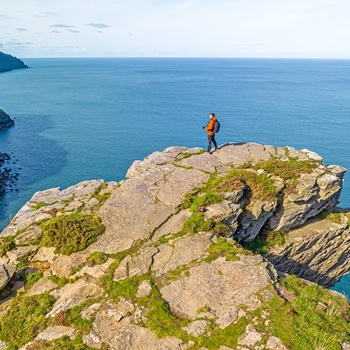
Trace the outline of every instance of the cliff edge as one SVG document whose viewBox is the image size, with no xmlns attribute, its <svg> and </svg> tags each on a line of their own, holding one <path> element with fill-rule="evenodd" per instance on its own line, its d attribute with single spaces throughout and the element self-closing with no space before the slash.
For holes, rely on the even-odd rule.
<svg viewBox="0 0 350 350">
<path fill-rule="evenodd" d="M 289 147 L 279 148 L 252 143 L 222 145 L 217 152 L 210 154 L 199 148 L 173 147 L 152 154 L 141 161 L 135 161 L 127 172 L 127 179 L 120 182 L 85 181 L 64 190 L 56 188 L 36 193 L 17 214 L 1 235 L 0 283 L 3 301 L 0 307 L 0 348 L 10 346 L 25 349 L 167 349 L 190 350 L 336 349 L 350 349 L 350 309 L 346 298 L 321 286 L 332 286 L 350 267 L 348 256 L 349 247 L 348 212 L 336 208 L 341 190 L 345 168 L 333 165 L 323 165 L 321 156 L 307 150 L 299 151 Z"/>
</svg>

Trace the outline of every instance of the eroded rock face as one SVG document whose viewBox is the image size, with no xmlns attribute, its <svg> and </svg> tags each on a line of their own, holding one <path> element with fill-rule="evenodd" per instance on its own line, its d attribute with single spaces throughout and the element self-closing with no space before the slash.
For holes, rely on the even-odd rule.
<svg viewBox="0 0 350 350">
<path fill-rule="evenodd" d="M 350 233 L 348 221 L 349 212 L 330 214 L 327 218 L 323 219 L 317 218 L 312 220 L 306 225 L 297 229 L 290 231 L 285 244 L 281 247 L 276 247 L 267 254 L 266 258 L 274 264 L 277 270 L 298 276 L 329 288 L 339 281 L 340 277 L 345 274 L 350 270 Z"/>
</svg>

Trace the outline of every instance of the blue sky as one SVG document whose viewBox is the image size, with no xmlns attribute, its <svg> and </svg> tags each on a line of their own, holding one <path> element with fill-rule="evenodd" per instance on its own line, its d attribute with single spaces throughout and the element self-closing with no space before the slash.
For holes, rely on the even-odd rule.
<svg viewBox="0 0 350 350">
<path fill-rule="evenodd" d="M 350 58 L 350 0 L 345 0 L 0 0 L 0 51 L 22 58 L 33 57 L 265 57 Z"/>
</svg>

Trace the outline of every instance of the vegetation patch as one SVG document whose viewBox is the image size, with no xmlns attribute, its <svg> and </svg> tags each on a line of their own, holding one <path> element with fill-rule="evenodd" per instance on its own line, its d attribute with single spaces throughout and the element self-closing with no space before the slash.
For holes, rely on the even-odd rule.
<svg viewBox="0 0 350 350">
<path fill-rule="evenodd" d="M 104 253 L 100 252 L 96 251 L 98 252 L 91 253 L 87 258 L 87 265 L 90 266 L 98 265 L 102 264 L 106 262 L 108 258 L 108 255 Z"/>
<path fill-rule="evenodd" d="M 331 221 L 337 224 L 341 224 L 341 213 L 337 212 L 333 212 L 321 211 L 317 216 L 318 218 L 322 220 L 326 219 Z"/>
<path fill-rule="evenodd" d="M 42 340 L 36 341 L 25 348 L 28 350 L 93 350 L 93 348 L 89 347 L 84 344 L 82 340 L 83 335 L 80 331 L 72 341 L 68 336 L 62 337 L 53 341 L 46 341 Z M 102 347 L 101 350 L 109 349 L 106 347 Z"/>
<path fill-rule="evenodd" d="M 52 247 L 50 246 L 56 247 L 56 253 L 67 255 L 80 251 L 84 249 L 96 241 L 98 236 L 104 232 L 104 226 L 101 220 L 97 215 L 93 215 L 77 213 L 55 217 L 51 219 L 42 226 L 43 236 L 39 246 Z"/>
<path fill-rule="evenodd" d="M 43 207 L 48 206 L 51 204 L 46 202 L 40 201 L 39 202 L 35 202 L 37 203 L 31 208 L 33 212 L 34 211 L 37 210 Z"/>
<path fill-rule="evenodd" d="M 269 250 L 270 249 L 274 247 L 280 247 L 284 245 L 286 241 L 286 237 L 288 236 L 288 233 L 283 231 L 270 231 L 267 235 L 263 234 L 257 236 L 257 237 L 254 241 L 247 243 L 244 244 L 244 247 L 254 253 L 259 253 L 257 254 L 265 255 Z"/>
<path fill-rule="evenodd" d="M 189 219 L 184 222 L 183 226 L 183 230 L 187 232 L 194 233 L 203 232 L 207 232 L 213 229 L 214 229 L 216 224 L 214 220 L 212 219 L 205 220 L 204 215 L 203 213 L 193 213 Z"/>
<path fill-rule="evenodd" d="M 213 190 L 221 192 L 233 192 L 237 191 L 242 190 L 243 186 L 247 186 L 250 190 L 253 198 L 262 200 L 271 201 L 276 200 L 277 190 L 272 179 L 270 179 L 267 175 L 263 174 L 260 175 L 253 171 L 245 170 L 232 170 L 224 177 L 218 179 L 217 184 L 215 184 Z"/>
<path fill-rule="evenodd" d="M 319 166 L 320 162 L 313 160 L 303 161 L 290 156 L 288 160 L 284 161 L 275 157 L 271 157 L 269 160 L 261 161 L 255 166 L 255 169 L 262 169 L 269 174 L 273 174 L 285 180 L 290 180 L 298 178 L 302 174 L 306 173 L 310 173 Z"/>
<path fill-rule="evenodd" d="M 17 348 L 33 340 L 40 332 L 46 328 L 48 320 L 45 316 L 50 310 L 54 302 L 54 298 L 47 293 L 42 293 L 44 294 L 29 297 L 25 295 L 21 295 L 11 300 L 8 311 L 0 320 L 0 339 L 6 342 L 12 347 Z"/>
<path fill-rule="evenodd" d="M 346 299 L 341 298 L 334 296 L 327 290 L 322 287 L 315 284 L 308 285 L 295 276 L 289 276 L 281 281 L 281 285 L 286 288 L 296 296 L 287 302 L 276 296 L 269 301 L 269 309 L 271 321 L 270 326 L 277 337 L 281 338 L 284 344 L 291 348 L 296 350 L 313 349 L 339 350 L 343 341 L 350 342 L 350 308 Z"/>
<path fill-rule="evenodd" d="M 224 200 L 224 198 L 222 194 L 218 192 L 214 192 L 209 190 L 209 191 L 201 195 L 192 194 L 188 195 L 185 198 L 184 204 L 183 208 L 188 208 L 192 212 L 196 212 L 201 208 L 217 203 L 219 203 Z"/>
<path fill-rule="evenodd" d="M 108 185 L 109 184 L 103 183 L 95 190 L 93 195 L 91 196 L 94 198 L 98 200 L 99 202 L 98 208 L 102 206 L 107 200 L 111 195 L 111 192 L 104 191 L 107 189 Z"/>
<path fill-rule="evenodd" d="M 4 256 L 5 255 L 7 251 L 13 250 L 16 246 L 14 239 L 15 239 L 15 236 L 6 236 L 4 237 L 0 237 L 0 257 Z"/>
<path fill-rule="evenodd" d="M 232 240 L 228 240 L 225 238 L 218 238 L 216 242 L 212 242 L 210 246 L 209 246 L 207 250 L 209 254 L 210 255 L 203 260 L 209 263 L 215 260 L 219 257 L 223 256 L 225 257 L 227 261 L 238 261 L 239 259 L 238 254 L 242 254 L 244 253 L 243 249 L 238 247 L 236 241 Z"/>
<path fill-rule="evenodd" d="M 150 277 L 149 281 L 151 285 L 152 289 L 150 295 L 140 298 L 138 298 L 137 303 L 142 306 L 150 310 L 147 314 L 144 323 L 145 326 L 155 333 L 158 337 L 163 338 L 169 336 L 174 336 L 184 340 L 188 339 L 187 333 L 184 330 L 180 329 L 188 324 L 189 320 L 182 320 L 177 317 L 171 312 L 168 304 L 162 297 L 154 282 Z"/>
<path fill-rule="evenodd" d="M 43 277 L 43 274 L 39 272 L 34 272 L 30 273 L 25 273 L 24 276 L 24 282 L 28 288 L 32 286 L 37 282 Z"/>
</svg>

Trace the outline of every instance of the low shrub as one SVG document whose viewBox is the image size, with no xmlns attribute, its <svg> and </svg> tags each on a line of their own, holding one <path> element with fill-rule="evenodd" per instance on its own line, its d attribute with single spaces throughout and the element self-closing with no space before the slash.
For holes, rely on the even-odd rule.
<svg viewBox="0 0 350 350">
<path fill-rule="evenodd" d="M 96 215 L 75 213 L 56 217 L 51 219 L 43 225 L 42 229 L 43 231 L 43 236 L 39 246 L 52 247 L 50 246 L 56 247 L 56 253 L 67 255 L 69 255 L 75 252 L 80 251 L 96 241 L 98 236 L 104 232 L 104 226 L 100 218 Z"/>
</svg>

